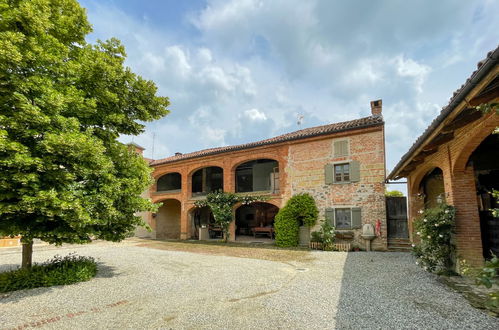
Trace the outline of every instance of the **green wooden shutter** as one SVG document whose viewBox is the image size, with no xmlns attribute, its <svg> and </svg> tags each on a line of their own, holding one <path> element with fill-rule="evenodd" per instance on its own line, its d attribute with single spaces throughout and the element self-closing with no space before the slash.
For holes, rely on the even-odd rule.
<svg viewBox="0 0 499 330">
<path fill-rule="evenodd" d="M 359 162 L 354 160 L 350 162 L 350 181 L 353 182 L 359 182 L 360 180 L 360 164 Z"/>
<path fill-rule="evenodd" d="M 352 208 L 352 229 L 357 229 L 362 227 L 362 221 L 361 212 L 361 208 Z"/>
<path fill-rule="evenodd" d="M 342 141 L 335 141 L 333 145 L 334 151 L 334 157 L 348 156 L 348 141 L 344 140 Z"/>
<path fill-rule="evenodd" d="M 334 181 L 334 166 L 331 164 L 326 164 L 325 167 L 324 172 L 325 170 L 325 184 L 332 184 Z"/>
<path fill-rule="evenodd" d="M 325 213 L 325 218 L 328 223 L 332 226 L 335 226 L 334 209 L 335 208 L 326 208 Z"/>
</svg>

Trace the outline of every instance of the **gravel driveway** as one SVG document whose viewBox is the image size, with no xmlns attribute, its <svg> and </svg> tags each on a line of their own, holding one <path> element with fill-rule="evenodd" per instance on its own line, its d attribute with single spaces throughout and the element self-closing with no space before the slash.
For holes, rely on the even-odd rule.
<svg viewBox="0 0 499 330">
<path fill-rule="evenodd" d="M 94 280 L 74 285 L 18 291 L 0 297 L 0 328 L 23 328 L 36 327 L 60 329 L 146 328 L 179 329 L 260 329 L 264 328 L 295 329 L 331 328 L 344 329 L 499 329 L 499 320 L 471 307 L 459 294 L 453 292 L 416 266 L 411 256 L 403 253 L 342 253 L 310 252 L 310 258 L 286 261 L 277 261 L 155 249 L 137 246 L 136 242 L 127 242 L 119 244 L 103 243 L 59 249 L 45 247 L 35 248 L 34 261 L 43 261 L 57 254 L 65 255 L 70 252 L 97 257 L 100 263 L 100 272 Z M 0 249 L 0 271 L 20 262 L 20 250 Z"/>
</svg>

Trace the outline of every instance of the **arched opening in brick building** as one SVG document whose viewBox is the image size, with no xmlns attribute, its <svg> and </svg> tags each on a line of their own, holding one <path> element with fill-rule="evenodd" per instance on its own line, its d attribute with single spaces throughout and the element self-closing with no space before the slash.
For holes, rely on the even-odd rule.
<svg viewBox="0 0 499 330">
<path fill-rule="evenodd" d="M 181 175 L 182 174 L 174 172 L 176 173 L 169 173 L 161 176 L 157 181 L 157 183 L 156 188 L 157 192 L 176 192 L 181 190 Z"/>
<path fill-rule="evenodd" d="M 180 229 L 181 207 L 181 202 L 175 199 L 167 199 L 160 202 L 164 204 L 160 207 L 155 215 L 156 225 L 156 238 L 161 239 L 180 239 Z"/>
<path fill-rule="evenodd" d="M 279 166 L 277 161 L 269 159 L 259 159 L 246 162 L 238 166 L 235 171 L 236 181 L 236 192 L 253 192 L 262 191 L 274 193 L 279 193 Z"/>
<path fill-rule="evenodd" d="M 219 167 L 213 166 L 211 167 L 206 167 L 199 169 L 193 173 L 192 178 L 192 196 L 200 196 L 205 195 L 211 192 L 223 189 L 223 169 Z"/>
<path fill-rule="evenodd" d="M 191 230 L 190 237 L 194 239 L 204 240 L 213 239 L 218 239 L 223 238 L 223 233 L 221 228 L 216 224 L 210 207 L 206 206 L 201 208 L 194 208 L 189 214 L 191 222 Z"/>
<path fill-rule="evenodd" d="M 279 208 L 272 204 L 263 202 L 256 202 L 249 205 L 243 205 L 237 208 L 235 216 L 236 220 L 236 240 L 243 241 L 251 241 L 258 238 L 260 240 L 265 238 L 270 241 L 274 239 L 274 219 L 279 210 Z"/>
<path fill-rule="evenodd" d="M 475 177 L 479 213 L 481 234 L 484 258 L 489 259 L 492 253 L 499 256 L 499 217 L 495 217 L 492 209 L 499 209 L 499 201 L 496 194 L 495 197 L 493 191 L 499 191 L 499 134 L 491 134 L 477 147 L 471 155 L 466 166 L 473 166 Z"/>
<path fill-rule="evenodd" d="M 422 180 L 419 187 L 420 194 L 424 197 L 424 204 L 425 208 L 432 208 L 445 201 L 445 193 L 443 173 L 441 169 L 437 167 L 432 170 L 428 172 Z"/>
</svg>

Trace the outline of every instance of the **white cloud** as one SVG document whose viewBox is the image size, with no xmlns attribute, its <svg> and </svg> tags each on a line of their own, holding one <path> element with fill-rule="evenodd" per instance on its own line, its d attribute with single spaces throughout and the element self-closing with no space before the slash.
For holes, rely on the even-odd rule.
<svg viewBox="0 0 499 330">
<path fill-rule="evenodd" d="M 185 35 L 186 26 L 165 27 L 162 21 L 154 23 L 152 15 L 145 21 L 112 6 L 92 2 L 89 13 L 98 38 L 105 39 L 115 35 L 124 42 L 129 56 L 126 63 L 135 71 L 158 83 L 160 94 L 170 96 L 172 113 L 164 119 L 148 125 L 147 133 L 134 141 L 151 145 L 152 132 L 156 134 L 155 157 L 169 156 L 174 151 L 187 152 L 214 146 L 252 141 L 310 126 L 352 119 L 370 114 L 369 101 L 382 98 L 386 123 L 388 168 L 392 168 L 447 101 L 453 91 L 462 84 L 488 50 L 496 47 L 499 39 L 499 22 L 494 14 L 499 11 L 499 3 L 495 1 L 469 1 L 464 3 L 451 0 L 406 2 L 403 6 L 393 1 L 374 2 L 364 1 L 240 0 L 236 1 L 208 0 L 207 6 L 186 14 L 185 24 L 196 31 L 188 38 L 177 38 Z M 305 116 L 304 124 L 298 127 L 295 122 L 299 113 Z"/>
<path fill-rule="evenodd" d="M 394 61 L 396 66 L 397 74 L 402 77 L 409 77 L 414 78 L 416 89 L 418 92 L 422 92 L 422 86 L 428 74 L 430 73 L 431 69 L 429 66 L 421 64 L 411 59 L 405 59 L 405 57 L 400 55 L 396 57 Z"/>
<path fill-rule="evenodd" d="M 255 108 L 247 110 L 244 113 L 247 118 L 254 121 L 266 121 L 267 119 L 267 117 L 264 112 L 262 112 Z"/>
</svg>

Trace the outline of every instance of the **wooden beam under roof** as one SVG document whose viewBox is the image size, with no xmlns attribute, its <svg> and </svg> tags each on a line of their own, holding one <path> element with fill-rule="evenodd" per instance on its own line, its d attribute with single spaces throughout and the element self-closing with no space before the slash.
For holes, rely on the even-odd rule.
<svg viewBox="0 0 499 330">
<path fill-rule="evenodd" d="M 423 151 L 425 151 L 432 150 L 441 145 L 447 142 L 452 140 L 454 138 L 454 134 L 455 133 L 452 132 L 448 133 L 442 133 L 438 135 L 426 145 L 423 147 Z"/>
<path fill-rule="evenodd" d="M 422 151 L 416 155 L 413 159 L 414 160 L 422 160 L 426 158 L 428 156 L 437 152 L 438 151 L 438 147 L 435 148 L 430 150 L 424 151 Z"/>
<path fill-rule="evenodd" d="M 481 118 L 484 114 L 480 111 L 472 108 L 467 108 L 462 111 L 449 123 L 442 128 L 442 133 L 449 133 L 455 130 L 465 126 Z"/>
<path fill-rule="evenodd" d="M 489 83 L 478 95 L 472 98 L 469 102 L 469 104 L 473 106 L 477 106 L 482 104 L 487 103 L 499 97 L 499 76 L 497 76 L 494 80 Z"/>
</svg>

